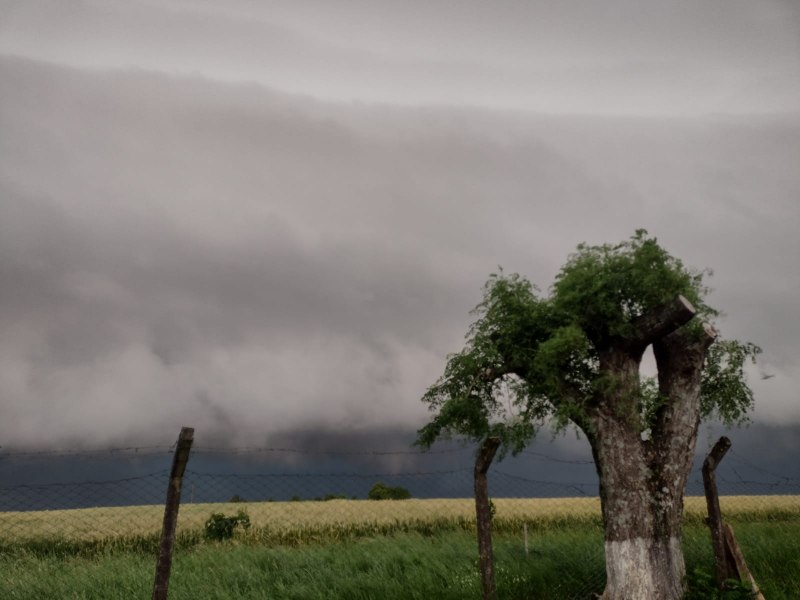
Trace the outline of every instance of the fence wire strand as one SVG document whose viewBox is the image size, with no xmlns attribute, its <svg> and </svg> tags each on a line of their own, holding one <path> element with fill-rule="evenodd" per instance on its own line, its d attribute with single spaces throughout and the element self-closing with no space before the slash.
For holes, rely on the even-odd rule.
<svg viewBox="0 0 800 600">
<path fill-rule="evenodd" d="M 463 597 L 478 597 L 472 469 L 463 461 L 455 467 L 408 470 L 332 470 L 307 471 L 315 462 L 287 463 L 284 455 L 339 458 L 346 457 L 416 459 L 433 464 L 429 454 L 403 450 L 330 452 L 289 448 L 197 448 L 184 476 L 178 527 L 178 557 L 198 546 L 231 542 L 265 549 L 286 548 L 300 554 L 310 547 L 368 538 L 388 541 L 415 534 L 445 541 L 452 568 L 440 576 L 449 590 L 463 590 Z M 169 478 L 169 449 L 164 446 L 136 446 L 103 450 L 0 453 L 0 554 L 18 552 L 103 557 L 115 552 L 155 552 L 163 514 L 163 502 Z M 544 480 L 511 472 L 501 465 L 489 470 L 489 484 L 493 505 L 498 587 L 506 598 L 533 596 L 530 586 L 532 578 L 550 577 L 536 565 L 550 565 L 551 580 L 542 582 L 548 598 L 586 598 L 603 590 L 605 578 L 603 532 L 596 481 Z M 800 480 L 767 470 L 734 453 L 737 466 L 719 480 L 723 516 L 733 522 L 745 551 L 779 557 L 777 532 L 788 523 L 800 528 Z M 708 530 L 703 522 L 705 503 L 699 471 L 693 471 L 687 490 L 683 546 L 689 568 L 712 561 Z M 585 476 L 589 461 L 525 451 L 535 461 L 550 461 Z M 458 456 L 471 448 L 463 447 L 438 451 L 440 456 Z M 739 465 L 762 475 L 761 481 L 739 475 Z M 133 473 L 124 477 L 114 476 L 127 468 Z M 9 483 L 14 477 L 30 479 L 21 483 Z M 31 470 L 32 462 L 50 469 Z M 526 472 L 536 473 L 534 464 Z"/>
</svg>

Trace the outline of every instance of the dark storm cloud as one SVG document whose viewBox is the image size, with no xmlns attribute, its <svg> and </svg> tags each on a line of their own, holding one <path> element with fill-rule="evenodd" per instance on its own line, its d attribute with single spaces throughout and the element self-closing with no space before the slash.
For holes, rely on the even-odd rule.
<svg viewBox="0 0 800 600">
<path fill-rule="evenodd" d="M 423 454 L 410 446 L 416 435 L 412 429 L 383 427 L 357 431 L 336 431 L 324 428 L 312 428 L 274 433 L 262 447 L 234 448 L 199 431 L 192 450 L 186 487 L 191 490 L 195 473 L 238 474 L 217 480 L 213 490 L 220 496 L 206 500 L 226 499 L 237 493 L 249 500 L 321 497 L 331 493 L 364 496 L 375 481 L 408 487 L 415 497 L 470 496 L 476 445 L 442 441 Z M 773 426 L 757 424 L 745 429 L 727 430 L 715 424 L 702 425 L 686 494 L 702 496 L 703 490 L 700 468 L 705 457 L 721 434 L 732 439 L 732 448 L 717 470 L 717 483 L 722 494 L 795 494 L 800 486 L 800 470 L 794 457 L 800 426 Z M 554 437 L 545 430 L 518 456 L 498 457 L 489 473 L 494 497 L 594 496 L 600 491 L 588 443 L 571 435 Z M 7 486 L 30 485 L 39 483 L 117 480 L 122 477 L 138 477 L 161 470 L 169 464 L 170 454 L 162 447 L 110 452 L 100 451 L 62 456 L 57 453 L 0 454 L 0 474 Z M 29 509 L 29 495 L 15 496 L 13 492 L 3 498 L 7 509 Z M 142 502 L 140 487 L 130 500 Z M 126 493 L 115 488 L 115 499 Z M 84 506 L 79 499 L 74 507 Z"/>
<path fill-rule="evenodd" d="M 0 433 L 9 444 L 164 440 L 187 421 L 215 440 L 239 431 L 238 443 L 260 443 L 272 433 L 313 429 L 416 428 L 427 418 L 418 398 L 441 372 L 446 353 L 459 350 L 483 281 L 498 265 L 527 275 L 544 290 L 577 242 L 618 241 L 643 225 L 690 265 L 715 268 L 713 302 L 730 315 L 720 322 L 724 334 L 756 341 L 766 349 L 761 369 L 776 376 L 764 380 L 753 370 L 760 420 L 800 420 L 796 390 L 800 380 L 797 345 L 798 257 L 800 118 L 788 101 L 793 84 L 760 87 L 753 74 L 780 80 L 797 69 L 789 7 L 773 2 L 755 19 L 749 5 L 734 4 L 712 31 L 707 10 L 679 2 L 654 14 L 635 13 L 628 25 L 585 4 L 595 28 L 552 6 L 456 9 L 427 6 L 419 14 L 391 5 L 388 17 L 367 10 L 357 22 L 346 15 L 363 7 L 355 2 L 336 17 L 320 4 L 321 17 L 292 4 L 276 4 L 268 16 L 249 3 L 84 3 L 64 4 L 5 2 L 0 20 L 0 51 L 0 90 L 0 388 L 4 412 Z M 547 100 L 533 109 L 585 113 L 583 117 L 503 110 L 527 97 L 508 75 L 533 71 Z M 331 102 L 342 95 L 336 85 L 365 100 L 396 98 L 398 106 Z M 703 78 L 698 102 L 674 81 Z M 600 117 L 593 113 L 662 113 L 662 117 Z M 402 108 L 434 99 L 458 106 Z M 450 10 L 452 28 L 441 28 L 439 10 Z M 556 32 L 526 37 L 526 24 Z M 744 39 L 764 41 L 745 57 Z M 481 30 L 472 49 L 467 42 L 472 26 Z M 664 26 L 646 34 L 659 14 Z M 698 115 L 710 108 L 729 116 Z"/>
<path fill-rule="evenodd" d="M 551 150 L 531 139 L 509 147 L 490 143 L 479 133 L 448 126 L 394 141 L 388 136 L 370 136 L 370 124 L 352 128 L 310 105 L 287 109 L 288 100 L 265 92 L 143 74 L 87 74 L 9 58 L 3 62 L 3 152 L 3 264 L 9 280 L 3 302 L 12 335 L 8 336 L 9 403 L 15 417 L 33 428 L 41 410 L 55 404 L 69 411 L 48 421 L 53 430 L 92 429 L 107 421 L 112 432 L 140 431 L 166 395 L 164 428 L 187 413 L 197 414 L 207 428 L 241 425 L 254 416 L 280 415 L 286 423 L 333 420 L 362 425 L 388 420 L 418 419 L 423 412 L 416 399 L 433 379 L 445 353 L 458 344 L 482 280 L 495 265 L 494 258 L 524 245 L 487 234 L 486 223 L 507 231 L 520 228 L 519 215 L 561 203 L 561 210 L 574 209 L 594 185 Z M 544 195 L 534 199 L 511 183 L 517 179 Z M 17 423 L 16 436 L 32 435 Z"/>
</svg>

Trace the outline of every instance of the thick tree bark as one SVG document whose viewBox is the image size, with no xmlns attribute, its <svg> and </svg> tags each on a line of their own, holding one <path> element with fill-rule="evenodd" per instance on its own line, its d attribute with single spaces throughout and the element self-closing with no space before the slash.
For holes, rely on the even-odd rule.
<svg viewBox="0 0 800 600">
<path fill-rule="evenodd" d="M 593 448 L 601 484 L 601 503 L 604 522 L 607 583 L 603 598 L 607 600 L 641 600 L 660 599 L 679 600 L 683 594 L 683 582 L 685 571 L 680 544 L 680 514 L 670 510 L 670 506 L 663 501 L 665 497 L 682 494 L 682 490 L 659 489 L 658 465 L 652 464 L 647 457 L 646 444 L 635 429 L 614 415 L 600 414 L 592 419 L 596 432 Z"/>
<path fill-rule="evenodd" d="M 656 414 L 649 451 L 651 456 L 650 460 L 660 465 L 658 488 L 663 492 L 662 501 L 668 509 L 667 516 L 669 521 L 679 523 L 683 510 L 683 492 L 692 465 L 701 415 L 700 407 L 701 377 L 707 350 L 718 334 L 711 325 L 705 324 L 700 331 L 678 330 L 653 345 L 658 370 L 659 390 L 665 401 Z"/>
<path fill-rule="evenodd" d="M 647 327 L 640 334 L 614 344 L 600 355 L 600 371 L 609 376 L 608 389 L 599 395 L 588 410 L 586 434 L 591 444 L 600 481 L 601 505 L 604 519 L 607 583 L 603 598 L 607 600 L 679 600 L 684 594 L 685 568 L 681 546 L 682 532 L 683 493 L 694 453 L 700 414 L 700 380 L 706 351 L 716 334 L 709 326 L 699 333 L 685 328 L 672 331 L 690 319 L 693 311 L 687 302 L 680 300 L 664 308 L 641 320 Z M 659 373 L 659 388 L 664 401 L 656 413 L 650 436 L 643 435 L 640 410 L 639 366 L 643 349 L 641 340 L 653 342 Z M 652 340 L 651 335 L 663 336 Z"/>
<path fill-rule="evenodd" d="M 477 538 L 478 544 L 480 573 L 484 600 L 497 600 L 493 563 L 492 534 L 492 519 L 487 479 L 486 475 L 498 448 L 500 444 L 500 439 L 495 437 L 488 437 L 483 443 L 477 455 L 474 471 L 474 485 L 476 508 Z"/>
<path fill-rule="evenodd" d="M 616 384 L 613 394 L 597 404 L 589 418 L 593 430 L 590 438 L 600 481 L 601 504 L 604 522 L 607 583 L 603 599 L 610 600 L 681 599 L 683 592 L 684 567 L 680 545 L 680 514 L 676 520 L 663 501 L 663 490 L 659 489 L 659 465 L 650 460 L 647 441 L 642 439 L 638 408 L 638 375 L 639 359 L 615 351 L 601 362 L 616 376 Z"/>
</svg>

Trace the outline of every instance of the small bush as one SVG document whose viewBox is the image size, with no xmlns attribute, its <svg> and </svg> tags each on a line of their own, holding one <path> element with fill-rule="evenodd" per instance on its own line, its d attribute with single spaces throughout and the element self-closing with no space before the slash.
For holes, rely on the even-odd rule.
<svg viewBox="0 0 800 600">
<path fill-rule="evenodd" d="M 250 517 L 243 511 L 239 511 L 235 516 L 227 516 L 222 513 L 212 513 L 205 525 L 204 531 L 206 539 L 217 540 L 232 539 L 236 526 L 246 530 L 250 527 Z"/>
<path fill-rule="evenodd" d="M 247 500 L 243 497 L 237 494 L 233 495 L 228 501 L 230 503 L 240 503 L 247 502 Z"/>
<path fill-rule="evenodd" d="M 340 499 L 347 499 L 347 496 L 342 494 L 326 494 L 323 499 L 325 501 L 335 500 Z"/>
<path fill-rule="evenodd" d="M 688 577 L 688 589 L 684 600 L 752 600 L 754 595 L 750 585 L 740 581 L 732 579 L 726 581 L 724 591 L 717 588 L 715 577 L 705 569 L 699 568 L 695 568 Z"/>
<path fill-rule="evenodd" d="M 411 498 L 411 494 L 406 488 L 399 486 L 387 486 L 380 482 L 376 482 L 370 490 L 367 497 L 371 500 L 399 500 Z"/>
</svg>

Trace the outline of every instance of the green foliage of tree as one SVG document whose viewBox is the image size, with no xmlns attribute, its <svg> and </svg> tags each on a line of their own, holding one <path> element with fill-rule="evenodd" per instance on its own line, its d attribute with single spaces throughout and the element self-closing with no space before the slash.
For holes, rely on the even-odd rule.
<svg viewBox="0 0 800 600">
<path fill-rule="evenodd" d="M 747 362 L 755 362 L 755 358 L 762 350 L 753 343 L 743 343 L 732 340 L 721 340 L 710 347 L 702 379 L 701 412 L 703 417 L 716 417 L 729 424 L 742 424 L 748 421 L 748 414 L 754 405 L 754 398 L 751 390 L 745 383 L 744 367 Z"/>
<path fill-rule="evenodd" d="M 603 353 L 613 341 L 635 336 L 637 320 L 680 295 L 690 301 L 699 316 L 682 327 L 699 332 L 703 321 L 709 322 L 720 313 L 705 302 L 709 290 L 704 281 L 712 272 L 691 270 L 661 247 L 645 230 L 638 230 L 630 239 L 619 244 L 579 245 L 559 272 L 547 296 L 520 274 L 493 273 L 485 284 L 482 300 L 472 312 L 477 318 L 470 327 L 463 350 L 449 356 L 443 375 L 422 397 L 434 414 L 432 420 L 418 432 L 417 444 L 426 448 L 440 438 L 456 435 L 476 442 L 495 435 L 502 440 L 501 454 L 520 451 L 548 419 L 561 429 L 571 422 L 586 428 L 585 409 L 606 390 L 620 383 L 599 367 Z M 708 353 L 703 373 L 701 410 L 704 417 L 717 417 L 727 424 L 745 422 L 754 400 L 745 378 L 744 365 L 761 351 L 755 344 L 717 338 Z M 642 431 L 648 429 L 660 404 L 657 382 L 643 379 L 635 399 L 636 413 L 631 416 Z"/>
<path fill-rule="evenodd" d="M 559 273 L 553 286 L 552 298 L 555 310 L 562 312 L 564 317 L 582 329 L 594 345 L 601 347 L 607 344 L 612 336 L 624 337 L 633 333 L 632 323 L 649 309 L 668 303 L 678 295 L 682 295 L 693 304 L 701 318 L 717 316 L 717 312 L 703 301 L 708 291 L 702 280 L 711 271 L 697 271 L 686 268 L 680 260 L 670 255 L 640 228 L 629 241 L 614 245 L 607 244 L 596 246 L 580 244 Z"/>
<path fill-rule="evenodd" d="M 368 492 L 368 499 L 373 500 L 400 500 L 412 498 L 410 492 L 405 488 L 401 486 L 388 486 L 380 482 L 376 482 Z"/>
<path fill-rule="evenodd" d="M 342 499 L 348 499 L 347 495 L 341 494 L 328 493 L 323 497 L 323 501 L 328 501 Z"/>
<path fill-rule="evenodd" d="M 246 512 L 239 510 L 236 515 L 228 516 L 222 513 L 212 513 L 206 522 L 204 528 L 205 538 L 218 541 L 232 538 L 234 534 L 234 530 L 238 527 L 247 530 L 250 526 L 250 519 Z"/>
</svg>

